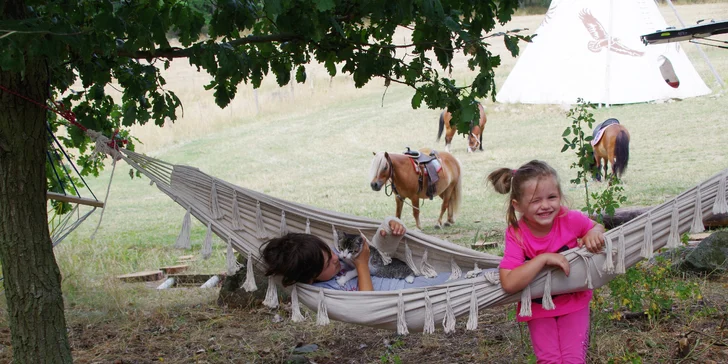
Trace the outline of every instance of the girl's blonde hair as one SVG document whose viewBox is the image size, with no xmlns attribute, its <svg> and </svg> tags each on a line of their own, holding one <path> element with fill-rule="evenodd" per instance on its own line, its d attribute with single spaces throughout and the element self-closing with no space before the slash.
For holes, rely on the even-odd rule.
<svg viewBox="0 0 728 364">
<path fill-rule="evenodd" d="M 487 179 L 493 186 L 496 191 L 502 194 L 506 194 L 510 193 L 506 215 L 506 222 L 515 229 L 518 229 L 518 220 L 512 202 L 513 200 L 521 202 L 523 184 L 531 180 L 551 176 L 555 179 L 560 196 L 563 196 L 560 183 L 557 172 L 545 162 L 537 160 L 533 160 L 516 169 L 502 168 L 495 170 L 488 175 Z"/>
</svg>

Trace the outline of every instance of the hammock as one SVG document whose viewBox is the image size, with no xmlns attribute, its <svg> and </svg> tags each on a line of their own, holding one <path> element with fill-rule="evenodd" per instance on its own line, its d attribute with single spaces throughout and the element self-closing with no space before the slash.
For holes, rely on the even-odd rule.
<svg viewBox="0 0 728 364">
<path fill-rule="evenodd" d="M 418 275 L 433 276 L 440 272 L 451 272 L 451 280 L 443 284 L 426 287 L 389 291 L 354 292 L 327 289 L 300 283 L 287 288 L 291 293 L 292 321 L 306 320 L 299 309 L 301 303 L 317 312 L 316 321 L 322 325 L 328 324 L 330 319 L 379 328 L 395 330 L 402 335 L 411 331 L 434 332 L 436 325 L 442 325 L 445 332 L 455 331 L 456 318 L 468 315 L 466 330 L 477 330 L 478 310 L 487 307 L 522 301 L 521 316 L 530 316 L 531 298 L 543 297 L 544 307 L 553 306 L 551 295 L 598 288 L 642 259 L 651 257 L 654 251 L 663 247 L 678 247 L 681 233 L 703 231 L 703 218 L 715 214 L 728 212 L 725 195 L 728 169 L 716 175 L 619 227 L 611 230 L 605 234 L 605 253 L 593 254 L 584 249 L 573 249 L 563 253 L 570 263 L 571 273 L 568 278 L 558 269 L 546 269 L 520 293 L 506 294 L 499 284 L 497 269 L 500 257 L 476 251 L 415 231 L 407 231 L 395 255 L 409 265 Z M 268 238 L 295 231 L 315 234 L 332 246 L 336 238 L 336 229 L 354 232 L 360 230 L 370 237 L 374 234 L 381 221 L 334 212 L 279 199 L 231 184 L 208 175 L 193 167 L 172 164 L 126 150 L 111 151 L 113 158 L 122 158 L 146 176 L 164 193 L 187 210 L 176 246 L 189 247 L 190 215 L 207 225 L 207 235 L 202 249 L 203 257 L 210 256 L 212 232 L 227 242 L 228 274 L 237 270 L 233 249 L 247 256 L 247 276 L 242 288 L 250 291 L 256 289 L 252 268 L 263 269 L 258 249 Z M 272 308 L 278 307 L 276 278 L 269 277 L 269 286 L 264 304 Z"/>
</svg>

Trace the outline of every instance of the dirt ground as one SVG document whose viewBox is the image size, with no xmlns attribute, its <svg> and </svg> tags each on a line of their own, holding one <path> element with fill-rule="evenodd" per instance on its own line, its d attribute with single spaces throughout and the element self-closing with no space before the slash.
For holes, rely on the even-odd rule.
<svg viewBox="0 0 728 364">
<path fill-rule="evenodd" d="M 192 306 L 169 307 L 163 312 L 124 312 L 92 324 L 79 312 L 71 312 L 68 316 L 70 337 L 75 363 L 383 363 L 532 363 L 527 328 L 514 321 L 514 305 L 480 310 L 478 330 L 465 331 L 465 319 L 459 319 L 456 333 L 446 335 L 439 326 L 433 336 L 416 333 L 400 337 L 393 332 L 335 322 L 327 326 L 316 326 L 313 313 L 308 312 L 309 319 L 302 323 L 291 323 L 286 306 L 274 311 L 264 308 L 258 301 L 244 309 L 221 308 L 214 302 Z M 650 322 L 643 316 L 617 321 L 608 319 L 608 314 L 593 311 L 589 363 L 728 363 L 728 275 L 703 281 L 702 300 L 682 303 L 657 322 Z M 0 362 L 11 362 L 10 332 L 5 327 L 0 333 Z"/>
</svg>

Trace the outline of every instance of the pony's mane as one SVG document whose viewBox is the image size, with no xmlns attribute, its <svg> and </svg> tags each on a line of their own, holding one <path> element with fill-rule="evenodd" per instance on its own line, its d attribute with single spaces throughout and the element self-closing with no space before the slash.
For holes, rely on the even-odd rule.
<svg viewBox="0 0 728 364">
<path fill-rule="evenodd" d="M 379 173 L 382 168 L 387 165 L 387 161 L 385 157 L 385 152 L 380 152 L 376 153 L 372 161 L 370 168 L 370 180 L 374 179 Z"/>
</svg>

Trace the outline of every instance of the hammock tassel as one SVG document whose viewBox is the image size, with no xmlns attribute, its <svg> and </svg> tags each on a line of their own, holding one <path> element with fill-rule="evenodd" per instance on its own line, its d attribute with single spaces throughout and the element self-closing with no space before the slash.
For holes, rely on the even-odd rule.
<svg viewBox="0 0 728 364">
<path fill-rule="evenodd" d="M 245 281 L 241 287 L 247 292 L 257 291 L 257 286 L 255 280 L 253 269 L 253 258 L 252 253 L 248 252 L 247 256 L 246 271 L 246 277 Z"/>
<path fill-rule="evenodd" d="M 530 284 L 523 289 L 521 296 L 521 306 L 519 316 L 524 317 L 530 317 L 532 314 L 531 307 L 531 303 L 532 303 L 531 299 Z"/>
<path fill-rule="evenodd" d="M 476 330 L 478 325 L 478 314 L 477 299 L 475 285 L 474 283 L 471 287 L 471 296 L 469 312 L 469 317 L 466 325 L 466 329 L 471 331 Z"/>
<path fill-rule="evenodd" d="M 325 303 L 325 297 L 324 293 L 321 288 L 319 291 L 319 300 L 317 316 L 317 325 L 322 326 L 328 325 L 330 321 L 329 321 L 326 304 Z"/>
<path fill-rule="evenodd" d="M 619 232 L 618 240 L 617 255 L 617 261 L 615 269 L 615 273 L 620 274 L 624 274 L 626 271 L 625 265 L 626 253 L 626 247 L 624 233 L 620 227 Z"/>
<path fill-rule="evenodd" d="M 233 190 L 232 213 L 232 224 L 233 230 L 240 231 L 238 230 L 243 230 L 243 225 L 241 224 L 240 217 L 240 211 L 239 204 L 237 196 L 237 191 Z"/>
<path fill-rule="evenodd" d="M 652 227 L 652 223 L 651 214 L 652 213 L 648 212 L 647 219 L 644 230 L 644 236 L 641 247 L 641 256 L 648 259 L 652 258 L 653 254 L 653 246 Z"/>
<path fill-rule="evenodd" d="M 299 301 L 298 299 L 297 284 L 293 286 L 291 297 L 291 307 L 292 313 L 291 320 L 294 322 L 300 322 L 305 321 L 305 317 L 301 313 Z"/>
<path fill-rule="evenodd" d="M 459 279 L 462 275 L 462 271 L 454 259 L 454 256 L 451 256 L 451 275 L 449 276 L 448 281 Z"/>
<path fill-rule="evenodd" d="M 212 183 L 211 192 L 211 210 L 212 218 L 216 220 L 222 219 L 225 215 L 222 213 L 219 205 L 218 196 L 216 185 L 216 181 L 213 179 Z"/>
<path fill-rule="evenodd" d="M 485 280 L 489 283 L 492 284 L 499 284 L 500 282 L 499 272 L 496 270 L 489 270 L 491 271 L 487 271 L 484 275 Z"/>
<path fill-rule="evenodd" d="M 429 250 L 425 249 L 421 262 L 420 266 L 420 270 L 421 274 L 429 278 L 433 278 L 437 276 L 437 272 L 435 271 L 433 266 L 427 261 L 428 255 L 428 251 Z"/>
<path fill-rule="evenodd" d="M 226 253 L 226 258 L 227 272 L 228 276 L 232 276 L 240 269 L 240 265 L 237 262 L 234 252 L 232 244 L 233 240 L 232 236 L 229 236 L 228 241 Z"/>
<path fill-rule="evenodd" d="M 614 272 L 613 253 L 613 242 L 611 238 L 608 234 L 605 234 L 605 261 L 603 266 L 603 270 L 608 273 L 612 274 Z"/>
<path fill-rule="evenodd" d="M 725 170 L 721 175 L 718 185 L 718 189 L 715 202 L 714 203 L 712 213 L 713 211 L 713 215 L 722 214 L 728 213 L 728 204 L 726 201 L 726 179 L 727 175 Z"/>
<path fill-rule="evenodd" d="M 434 333 L 435 329 L 434 322 L 434 317 L 431 300 L 429 295 L 429 291 L 425 288 L 425 295 L 424 299 L 425 303 L 425 315 L 423 333 L 430 334 Z"/>
<path fill-rule="evenodd" d="M 257 238 L 260 240 L 266 239 L 268 235 L 264 222 L 263 222 L 261 206 L 259 201 L 257 201 L 256 204 L 256 218 Z"/>
<path fill-rule="evenodd" d="M 405 239 L 405 259 L 406 263 L 410 269 L 414 272 L 415 276 L 421 276 L 422 274 L 419 269 L 414 262 L 413 255 L 413 254 L 406 241 Z"/>
<path fill-rule="evenodd" d="M 283 210 L 281 210 L 281 214 L 280 231 L 280 236 L 286 235 L 288 233 L 288 229 L 285 216 L 285 211 Z"/>
<path fill-rule="evenodd" d="M 181 249 L 190 249 L 191 247 L 190 233 L 191 223 L 191 207 L 188 207 L 187 211 L 183 219 L 182 227 L 175 244 L 174 243 L 174 248 Z"/>
<path fill-rule="evenodd" d="M 446 311 L 445 316 L 443 319 L 443 325 L 445 333 L 451 333 L 455 331 L 455 318 L 453 309 L 451 303 L 450 287 L 448 285 L 446 293 Z"/>
<path fill-rule="evenodd" d="M 696 200 L 694 205 L 695 207 L 693 219 L 690 231 L 692 233 L 699 233 L 705 230 L 703 223 L 700 186 L 698 184 L 696 194 Z"/>
<path fill-rule="evenodd" d="M 311 234 L 310 221 L 308 217 L 306 220 L 305 234 Z"/>
<path fill-rule="evenodd" d="M 278 307 L 278 300 L 277 287 L 273 276 L 269 276 L 268 281 L 268 286 L 265 299 L 262 303 L 267 307 L 274 309 Z"/>
<path fill-rule="evenodd" d="M 332 237 L 334 246 L 338 246 L 339 242 L 338 232 L 337 231 L 335 226 L 333 224 L 332 227 Z"/>
<path fill-rule="evenodd" d="M 212 252 L 212 235 L 211 222 L 208 222 L 207 227 L 207 232 L 204 240 L 202 249 L 201 253 L 204 260 L 208 259 L 211 256 Z"/>
<path fill-rule="evenodd" d="M 547 272 L 546 281 L 544 287 L 544 291 L 542 299 L 542 305 L 545 310 L 554 310 L 555 307 L 551 293 L 552 274 L 551 270 Z"/>
<path fill-rule="evenodd" d="M 402 293 L 400 290 L 399 295 L 398 303 L 397 324 L 397 331 L 398 335 L 405 335 L 409 334 L 405 317 L 405 307 Z"/>
<path fill-rule="evenodd" d="M 668 240 L 666 244 L 667 248 L 675 248 L 679 247 L 680 243 L 680 238 L 678 230 L 679 226 L 679 210 L 677 204 L 677 200 L 674 200 L 671 216 L 670 232 L 669 235 Z"/>
</svg>

